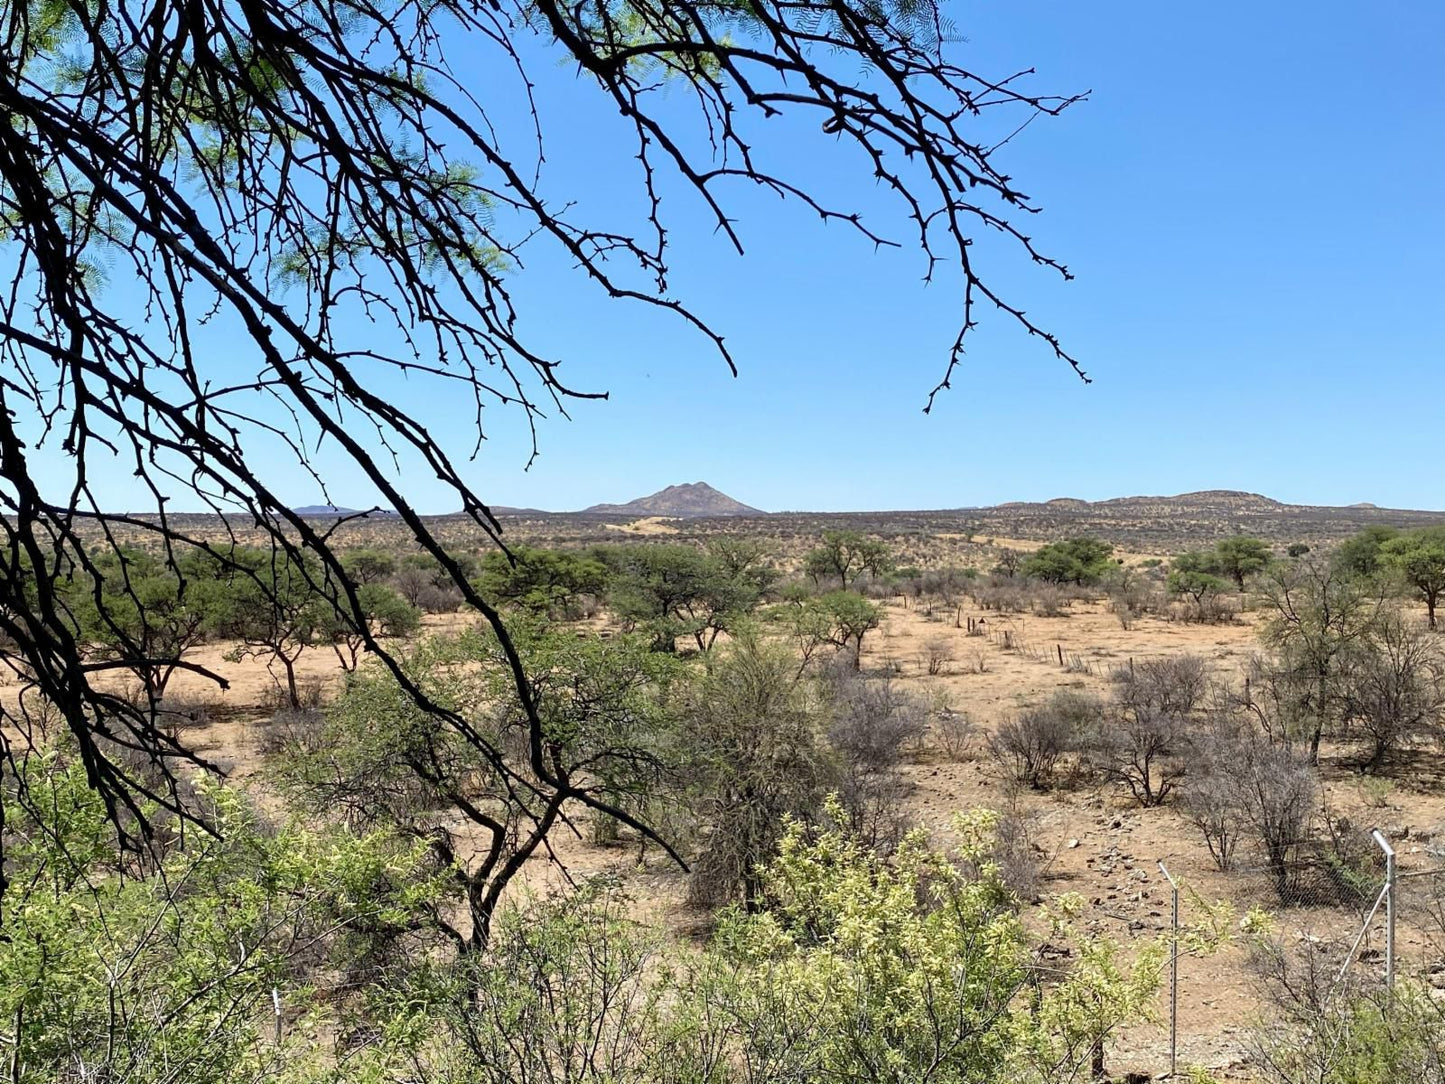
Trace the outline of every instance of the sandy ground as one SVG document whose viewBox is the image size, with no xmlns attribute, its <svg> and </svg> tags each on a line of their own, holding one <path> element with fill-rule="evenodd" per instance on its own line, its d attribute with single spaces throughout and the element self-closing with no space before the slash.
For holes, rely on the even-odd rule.
<svg viewBox="0 0 1445 1084">
<path fill-rule="evenodd" d="M 1236 674 L 1258 644 L 1251 614 L 1228 626 L 1195 626 L 1144 617 L 1127 630 L 1100 604 L 1076 604 L 1065 617 L 1001 616 L 970 608 L 933 612 L 890 601 L 885 625 L 865 642 L 863 669 L 888 674 L 931 704 L 968 714 L 983 735 L 1009 715 L 1062 689 L 1106 690 L 1108 669 L 1136 660 L 1182 653 L 1200 654 L 1221 677 Z M 926 742 L 904 769 L 914 785 L 908 811 L 918 822 L 941 831 L 953 812 L 974 807 L 1018 807 L 1037 819 L 1037 842 L 1048 869 L 1043 893 L 1078 892 L 1087 902 L 1086 925 L 1129 946 L 1162 934 L 1169 926 L 1170 898 L 1159 861 L 1204 899 L 1230 899 L 1241 912 L 1254 904 L 1273 905 L 1267 882 L 1256 872 L 1217 873 L 1200 836 L 1173 804 L 1143 810 L 1111 787 L 1081 786 L 1040 794 L 1013 792 L 981 750 L 959 761 L 946 760 Z M 1248 1028 L 1261 1012 L 1241 949 L 1231 948 L 1211 957 L 1182 960 L 1179 999 L 1180 1060 L 1240 1073 Z M 1370 806 L 1345 750 L 1329 750 L 1323 770 L 1330 805 L 1363 822 L 1410 829 L 1398 843 L 1402 870 L 1445 866 L 1445 804 L 1439 757 L 1421 759 L 1378 808 Z M 227 661 L 222 645 L 198 651 L 190 658 L 227 678 L 230 688 L 220 693 L 191 674 L 176 677 L 175 692 L 200 697 L 213 704 L 211 725 L 188 732 L 198 752 L 213 759 L 244 785 L 260 767 L 259 734 L 277 684 L 262 663 Z M 601 849 L 563 832 L 556 848 L 574 878 L 611 870 L 622 877 L 639 918 L 681 936 L 699 936 L 706 922 L 685 907 L 682 877 L 664 863 L 655 847 L 640 865 L 636 842 Z M 1167 1017 L 1116 1036 L 1110 1051 L 1110 1070 L 1160 1073 L 1167 1069 Z M 1279 913 L 1279 929 L 1289 939 L 1348 943 L 1360 928 L 1361 915 L 1342 908 L 1291 908 Z M 330 650 L 303 653 L 298 669 L 305 681 L 333 689 L 341 673 Z M 1402 916 L 1400 945 L 1409 966 L 1423 966 L 1434 958 L 1409 914 Z M 926 647 L 935 640 L 950 644 L 954 658 L 943 674 L 926 674 Z M 536 890 L 565 880 L 554 867 L 537 867 L 528 880 Z M 467 617 L 428 617 L 427 632 L 459 628 Z M 1383 945 L 1380 919 L 1366 941 L 1367 950 Z M 987 622 L 984 635 L 968 635 L 968 618 Z M 1195 905 L 1187 891 L 1183 908 L 1186 923 Z M 1015 647 L 1003 647 L 1005 629 Z"/>
</svg>

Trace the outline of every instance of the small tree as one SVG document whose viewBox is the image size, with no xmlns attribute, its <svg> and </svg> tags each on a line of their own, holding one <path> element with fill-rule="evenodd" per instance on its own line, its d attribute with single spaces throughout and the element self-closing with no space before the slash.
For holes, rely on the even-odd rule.
<svg viewBox="0 0 1445 1084">
<path fill-rule="evenodd" d="M 757 591 L 760 596 L 772 590 L 779 577 L 779 572 L 771 561 L 772 549 L 765 541 L 744 537 L 722 536 L 711 540 L 707 544 L 707 552 L 712 561 L 731 579 L 748 584 Z"/>
<path fill-rule="evenodd" d="M 1337 546 L 1333 552 L 1331 560 L 1336 569 L 1346 577 L 1367 578 L 1378 575 L 1382 570 L 1381 549 L 1385 543 L 1400 536 L 1400 532 L 1397 528 L 1381 525 L 1368 527 Z"/>
<path fill-rule="evenodd" d="M 690 888 L 692 899 L 710 905 L 755 901 L 761 889 L 760 866 L 773 855 L 790 817 L 811 817 L 837 778 L 836 765 L 820 741 L 820 717 L 792 657 L 786 650 L 746 637 L 708 656 L 704 675 L 688 690 L 684 742 L 689 789 L 688 803 L 696 818 L 699 839 Z"/>
<path fill-rule="evenodd" d="M 1045 545 L 1024 560 L 1021 570 L 1025 576 L 1054 583 L 1084 585 L 1097 583 L 1113 565 L 1111 558 L 1113 545 L 1096 539 L 1082 537 Z"/>
<path fill-rule="evenodd" d="M 1422 527 L 1382 542 L 1379 551 L 1382 567 L 1396 575 L 1412 588 L 1426 605 L 1428 626 L 1432 629 L 1436 628 L 1436 607 L 1445 588 L 1445 527 Z"/>
<path fill-rule="evenodd" d="M 1345 719 L 1365 733 L 1371 747 L 1366 764 L 1370 771 L 1378 770 L 1392 752 L 1411 739 L 1439 736 L 1445 723 L 1445 656 L 1436 639 L 1399 611 L 1387 611 L 1377 620 L 1369 636 L 1360 642 L 1347 661 L 1343 695 Z"/>
<path fill-rule="evenodd" d="M 1341 676 L 1349 651 L 1370 633 L 1385 601 L 1380 589 L 1372 581 L 1347 574 L 1339 566 L 1308 555 L 1294 562 L 1273 564 L 1259 582 L 1260 593 L 1270 613 L 1260 632 L 1265 643 L 1278 651 L 1278 668 L 1292 675 L 1292 686 L 1303 694 L 1299 707 L 1308 719 L 1309 761 L 1317 764 L 1321 737 L 1327 721 L 1340 717 Z"/>
<path fill-rule="evenodd" d="M 834 591 L 817 599 L 817 606 L 827 621 L 829 641 L 840 648 L 851 652 L 851 661 L 854 671 L 860 669 L 862 644 L 867 633 L 878 628 L 882 620 L 882 609 L 853 591 Z"/>
<path fill-rule="evenodd" d="M 1195 615 L 1204 621 L 1213 611 L 1215 600 L 1229 588 L 1227 582 L 1211 570 L 1216 566 L 1210 553 L 1186 552 L 1173 559 L 1166 586 L 1170 594 L 1187 597 L 1193 602 Z"/>
<path fill-rule="evenodd" d="M 365 583 L 357 589 L 357 596 L 367 628 L 363 630 L 354 616 L 335 609 L 322 609 L 318 621 L 318 638 L 329 642 L 343 669 L 347 671 L 355 670 L 366 641 L 366 631 L 388 638 L 404 638 L 414 635 L 420 627 L 421 613 L 393 589 L 381 583 Z"/>
<path fill-rule="evenodd" d="M 720 636 L 737 628 L 740 619 L 755 610 L 764 593 L 756 577 L 745 571 L 736 573 L 700 548 L 683 545 L 642 545 L 625 547 L 607 547 L 599 552 L 611 570 L 610 603 L 622 619 L 648 631 L 657 651 L 672 652 L 679 637 L 692 637 L 699 651 L 710 649 Z"/>
<path fill-rule="evenodd" d="M 877 578 L 886 574 L 893 566 L 887 547 L 879 540 L 867 538 L 858 531 L 824 531 L 821 545 L 807 554 L 804 559 L 804 571 L 819 586 L 825 580 L 836 579 L 843 590 L 850 589 L 865 572 Z"/>
<path fill-rule="evenodd" d="M 543 549 L 520 545 L 513 548 L 510 553 L 490 552 L 482 559 L 475 584 L 483 597 L 504 600 L 532 613 L 568 619 L 578 616 L 582 599 L 588 596 L 600 597 L 606 593 L 609 573 L 606 564 L 591 555 L 567 551 Z"/>
<path fill-rule="evenodd" d="M 1139 805 L 1150 807 L 1162 804 L 1184 775 L 1189 734 L 1186 720 L 1180 715 L 1130 707 L 1122 707 L 1101 717 L 1085 740 L 1085 760 L 1107 780 L 1125 785 Z"/>
<path fill-rule="evenodd" d="M 1023 565 L 1024 557 L 1019 551 L 1011 548 L 1005 548 L 1000 551 L 997 561 L 992 570 L 992 574 L 1011 579 L 1017 575 Z"/>
<path fill-rule="evenodd" d="M 96 561 L 91 575 L 62 584 L 80 642 L 87 644 L 97 657 L 131 671 L 137 677 L 150 704 L 160 703 L 173 674 L 187 665 L 184 655 L 208 639 L 221 598 L 214 567 L 190 552 L 168 562 L 139 550 L 121 549 Z"/>
<path fill-rule="evenodd" d="M 676 718 L 669 698 L 682 664 L 651 650 L 643 638 L 625 636 L 604 640 L 518 622 L 509 631 L 528 675 L 533 707 L 544 723 L 536 756 L 511 767 L 484 752 L 528 744 L 527 718 L 515 695 L 510 660 L 494 635 L 470 631 L 456 637 L 426 640 L 405 656 L 404 672 L 430 703 L 420 706 L 390 671 L 373 662 L 351 675 L 318 733 L 301 735 L 282 750 L 279 767 L 286 791 L 308 811 L 343 818 L 354 827 L 387 826 L 426 843 L 459 899 L 466 923 L 440 912 L 436 921 L 464 954 L 486 947 L 494 914 L 506 890 L 530 859 L 545 857 L 548 835 L 577 795 L 592 799 L 594 808 L 626 816 L 627 807 L 657 794 L 673 743 Z"/>
<path fill-rule="evenodd" d="M 342 559 L 343 567 L 349 576 L 358 584 L 363 585 L 379 583 L 393 576 L 397 569 L 397 561 L 393 554 L 374 549 L 360 549 L 344 553 Z"/>
<path fill-rule="evenodd" d="M 265 658 L 268 669 L 281 668 L 283 677 L 277 679 L 293 708 L 300 707 L 301 701 L 295 666 L 305 648 L 325 641 L 324 614 L 328 607 L 313 571 L 280 551 L 240 550 L 232 553 L 210 627 L 218 637 L 239 641 L 229 654 L 232 659 Z"/>
<path fill-rule="evenodd" d="M 1213 549 L 1214 563 L 1219 574 L 1232 579 L 1239 590 L 1244 590 L 1246 578 L 1263 570 L 1273 557 L 1270 546 L 1262 540 L 1246 536 L 1237 536 L 1218 541 Z"/>
</svg>

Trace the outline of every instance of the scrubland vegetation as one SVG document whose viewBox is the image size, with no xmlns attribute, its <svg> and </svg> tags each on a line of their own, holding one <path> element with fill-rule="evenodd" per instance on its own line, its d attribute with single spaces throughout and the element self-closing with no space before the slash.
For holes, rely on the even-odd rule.
<svg viewBox="0 0 1445 1084">
<path fill-rule="evenodd" d="M 139 797 L 133 808 L 107 808 L 54 707 L 29 688 L 21 659 L 6 694 L 26 728 L 3 775 L 4 891 L 0 901 L 0 1038 L 13 1080 L 867 1081 L 1096 1079 L 1114 1069 L 1119 1038 L 1153 1015 L 1170 943 L 1163 931 L 1115 930 L 1053 864 L 1064 845 L 1039 823 L 1048 808 L 1136 809 L 1197 850 L 1214 870 L 1181 950 L 1197 960 L 1225 954 L 1260 1023 L 1216 1072 L 1277 1081 L 1439 1080 L 1441 947 L 1410 958 L 1389 996 L 1358 964 L 1338 990 L 1310 949 L 1283 934 L 1296 910 L 1369 906 L 1380 877 L 1380 853 L 1340 780 L 1377 807 L 1397 788 L 1426 788 L 1445 733 L 1445 646 L 1429 621 L 1445 568 L 1440 530 L 1368 531 L 1334 547 L 1282 547 L 1243 537 L 1148 560 L 1082 536 L 1023 550 L 977 546 L 975 564 L 904 568 L 881 539 L 833 529 L 791 562 L 763 540 L 724 536 L 701 546 L 659 541 L 459 556 L 477 592 L 505 608 L 504 635 L 475 621 L 432 559 L 379 547 L 348 550 L 339 573 L 259 549 L 165 559 L 138 547 L 53 580 L 77 640 L 118 701 L 153 714 L 175 743 L 175 756 L 147 757 L 118 729 L 104 740 Z M 1068 623 L 1087 610 L 1125 630 L 1237 628 L 1238 655 L 1169 650 L 1114 660 L 1043 651 L 1037 665 L 1077 679 L 988 712 L 957 693 L 1003 660 L 1036 650 L 1014 621 Z M 268 674 L 271 696 L 243 707 L 229 783 L 180 755 L 228 707 L 193 692 L 219 663 Z M 967 766 L 995 792 L 921 801 L 937 765 Z M 895 657 L 889 624 L 917 621 L 917 658 Z M 339 619 L 336 597 L 354 594 L 366 626 Z M 166 809 L 167 777 L 180 780 L 181 811 Z M 311 667 L 329 656 L 333 677 L 319 684 Z M 1428 907 L 1413 920 L 1428 944 Z"/>
</svg>

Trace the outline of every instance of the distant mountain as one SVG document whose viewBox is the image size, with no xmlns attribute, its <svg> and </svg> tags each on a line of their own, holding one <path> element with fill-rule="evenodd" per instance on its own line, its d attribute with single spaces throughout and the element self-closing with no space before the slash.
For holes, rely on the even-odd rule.
<svg viewBox="0 0 1445 1084">
<path fill-rule="evenodd" d="M 1247 534 L 1278 541 L 1325 540 L 1345 537 L 1371 525 L 1382 524 L 1403 527 L 1440 523 L 1445 517 L 1442 512 L 1380 508 L 1365 501 L 1346 507 L 1287 504 L 1257 493 L 1227 490 L 1209 490 L 1169 496 L 1132 496 L 1093 501 L 1058 498 L 1043 502 L 1008 502 L 985 508 L 962 510 L 975 530 L 1010 538 L 1051 539 L 1073 533 L 1096 535 L 1107 540 L 1134 545 L 1153 543 L 1164 549 L 1234 534 Z"/>
<path fill-rule="evenodd" d="M 704 482 L 669 486 L 657 493 L 622 504 L 598 504 L 582 510 L 588 514 L 696 518 L 720 516 L 758 515 L 763 513 L 724 494 Z"/>
<path fill-rule="evenodd" d="M 395 517 L 397 513 L 390 510 L 374 510 L 366 512 L 359 510 L 331 505 L 308 505 L 294 508 L 290 511 L 300 516 L 314 518 L 343 517 L 365 515 L 377 517 Z"/>
</svg>

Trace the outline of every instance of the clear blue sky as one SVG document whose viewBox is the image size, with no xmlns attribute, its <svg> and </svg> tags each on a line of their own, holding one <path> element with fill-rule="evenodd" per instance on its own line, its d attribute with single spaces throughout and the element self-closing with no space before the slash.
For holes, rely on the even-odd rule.
<svg viewBox="0 0 1445 1084">
<path fill-rule="evenodd" d="M 596 299 L 539 326 L 577 380 L 612 391 L 612 399 L 543 429 L 543 455 L 526 476 L 499 443 L 478 476 L 499 502 L 561 509 L 640 495 L 674 482 L 705 479 L 737 498 L 770 510 L 946 507 L 1070 495 L 1089 499 L 1212 488 L 1246 489 L 1297 502 L 1445 508 L 1441 393 L 1445 384 L 1445 6 L 1435 1 L 1229 3 L 952 3 L 961 61 L 996 73 L 1033 65 L 1041 88 L 1094 93 L 1062 118 L 1038 122 L 1012 144 L 1008 167 L 1045 209 L 1031 232 L 1078 275 L 1066 285 L 1002 252 L 990 270 L 1031 314 L 1059 332 L 1096 380 L 1088 387 L 1003 319 L 988 319 L 972 344 L 966 370 L 928 418 L 919 411 L 952 342 L 958 298 L 947 277 L 924 289 L 914 252 L 880 256 L 841 228 L 824 228 L 801 209 L 758 198 L 739 200 L 746 258 L 732 257 L 693 204 L 679 205 L 675 288 L 724 329 L 742 367 L 735 381 L 695 335 Z M 576 171 L 580 198 L 599 206 L 632 176 L 607 160 L 607 116 L 585 114 L 563 71 L 544 97 L 544 122 L 577 138 L 553 142 L 552 185 Z M 889 203 L 866 184 L 843 186 L 878 225 L 907 238 Z M 555 269 L 541 268 L 519 280 L 528 301 L 545 310 Z M 790 152 L 800 161 L 831 152 L 831 139 L 802 127 Z"/>
<path fill-rule="evenodd" d="M 1445 287 L 1445 5 L 1436 0 L 1182 3 L 993 3 L 951 3 L 961 63 L 995 74 L 1033 65 L 1039 89 L 1093 94 L 1058 120 L 1039 120 L 1008 147 L 1007 168 L 1046 211 L 1028 224 L 1036 240 L 1077 274 L 1067 285 L 1004 250 L 986 249 L 985 273 L 1078 355 L 1096 382 L 1087 387 L 1014 326 L 986 314 L 963 369 L 930 417 L 920 413 L 956 331 L 958 295 L 948 275 L 925 289 L 916 252 L 883 253 L 794 206 L 739 188 L 733 205 L 748 254 L 740 259 L 716 236 L 697 201 L 669 188 L 674 290 L 725 333 L 742 370 L 735 380 L 703 340 L 672 320 L 607 301 L 542 251 L 512 281 L 533 343 L 565 359 L 568 380 L 613 396 L 542 426 L 540 459 L 526 472 L 527 449 L 514 422 L 492 411 L 492 437 L 470 471 L 480 493 L 497 503 L 563 509 L 638 496 L 676 482 L 705 479 L 738 499 L 769 510 L 935 508 L 1065 496 L 1088 498 L 1220 488 L 1255 490 L 1286 501 L 1445 508 L 1441 460 Z M 636 223 L 636 171 L 618 119 L 568 69 L 543 63 L 534 69 L 548 146 L 545 186 L 588 212 Z M 771 162 L 813 178 L 883 231 L 907 240 L 906 226 L 863 174 L 845 175 L 833 141 L 810 122 L 762 128 Z M 471 413 L 429 396 L 420 408 L 460 454 L 470 446 Z M 271 473 L 297 505 L 320 498 L 278 458 Z M 341 504 L 370 501 L 343 473 L 331 496 Z M 456 506 L 441 489 L 413 490 L 428 512 Z"/>
</svg>

